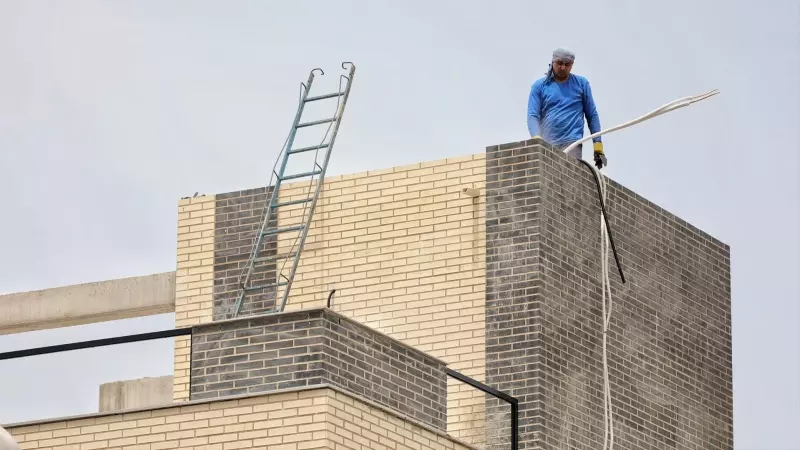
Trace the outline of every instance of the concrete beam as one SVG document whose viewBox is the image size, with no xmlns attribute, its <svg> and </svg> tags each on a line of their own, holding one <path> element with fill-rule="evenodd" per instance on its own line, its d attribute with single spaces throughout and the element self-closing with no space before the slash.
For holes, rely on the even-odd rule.
<svg viewBox="0 0 800 450">
<path fill-rule="evenodd" d="M 174 312 L 175 304 L 175 271 L 150 275 L 119 279 L 27 292 L 0 295 L 0 335 L 17 333 L 107 321 Z"/>
<path fill-rule="evenodd" d="M 100 385 L 99 412 L 109 412 L 132 409 L 154 407 L 173 403 L 173 376 L 164 376 L 162 377 L 146 378 L 113 382 Z"/>
</svg>

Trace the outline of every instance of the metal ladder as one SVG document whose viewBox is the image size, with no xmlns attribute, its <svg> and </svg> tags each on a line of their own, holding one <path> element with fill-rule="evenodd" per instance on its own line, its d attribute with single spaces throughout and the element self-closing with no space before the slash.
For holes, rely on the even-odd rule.
<svg viewBox="0 0 800 450">
<path fill-rule="evenodd" d="M 301 94 L 297 111 L 289 135 L 279 156 L 280 166 L 277 171 L 273 170 L 275 182 L 247 264 L 239 280 L 238 295 L 231 317 L 238 317 L 247 296 L 254 293 L 274 289 L 276 293 L 274 306 L 271 313 L 284 311 L 289 295 L 322 186 L 330 157 L 350 92 L 355 71 L 355 65 L 349 62 L 342 62 L 342 70 L 349 64 L 349 73 L 340 75 L 338 92 L 315 96 L 309 96 L 316 70 L 324 75 L 323 69 L 315 69 L 310 72 L 307 83 L 301 83 Z M 305 198 L 286 201 L 279 204 L 280 189 L 283 181 L 310 178 L 310 183 L 316 183 L 312 193 Z M 337 99 L 337 107 L 333 117 L 306 122 L 301 122 L 305 104 L 328 99 Z M 318 145 L 292 149 L 298 129 L 328 124 L 328 129 Z M 286 233 L 299 233 L 290 251 L 281 255 L 263 256 L 265 239 L 274 238 L 277 242 L 277 237 Z M 313 169 L 308 172 L 293 174 L 284 174 L 290 155 L 316 151 Z M 300 204 L 304 205 L 302 224 L 280 228 L 275 226 L 279 208 Z M 275 281 L 265 282 L 251 280 L 255 269 L 260 265 L 275 263 Z M 291 265 L 288 275 L 284 274 L 285 265 L 291 259 Z M 279 307 L 277 293 L 279 288 L 284 288 Z M 318 162 L 319 152 L 323 148 L 325 151 L 322 163 Z M 278 270 L 278 261 L 284 261 L 283 266 Z M 342 89 L 342 82 L 346 80 L 346 88 Z M 329 140 L 325 142 L 332 127 Z M 268 186 L 272 185 L 272 179 Z"/>
</svg>

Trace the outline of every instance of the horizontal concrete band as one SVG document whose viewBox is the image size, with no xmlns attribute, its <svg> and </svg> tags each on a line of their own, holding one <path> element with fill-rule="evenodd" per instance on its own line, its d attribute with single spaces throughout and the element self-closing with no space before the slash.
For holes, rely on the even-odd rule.
<svg viewBox="0 0 800 450">
<path fill-rule="evenodd" d="M 0 295 L 0 335 L 40 330 L 174 312 L 175 304 L 175 271 L 149 275 L 111 280 L 26 292 Z"/>
</svg>

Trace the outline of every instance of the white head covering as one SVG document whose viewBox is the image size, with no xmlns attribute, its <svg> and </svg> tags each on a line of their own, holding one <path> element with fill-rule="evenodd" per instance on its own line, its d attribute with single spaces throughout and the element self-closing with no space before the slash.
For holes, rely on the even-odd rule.
<svg viewBox="0 0 800 450">
<path fill-rule="evenodd" d="M 553 78 L 552 60 L 560 59 L 565 60 L 570 62 L 574 62 L 575 58 L 574 53 L 566 49 L 562 48 L 557 48 L 559 49 L 554 50 L 551 62 L 548 67 L 548 70 L 545 75 L 548 82 Z"/>
<path fill-rule="evenodd" d="M 553 60 L 558 59 L 566 60 L 572 62 L 575 60 L 575 56 L 573 52 L 563 48 L 557 48 L 553 53 Z"/>
</svg>

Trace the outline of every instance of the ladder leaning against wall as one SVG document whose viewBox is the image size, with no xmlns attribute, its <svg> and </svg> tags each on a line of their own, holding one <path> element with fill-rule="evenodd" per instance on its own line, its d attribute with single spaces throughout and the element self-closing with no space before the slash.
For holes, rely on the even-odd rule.
<svg viewBox="0 0 800 450">
<path fill-rule="evenodd" d="M 344 62 L 341 69 L 349 70 L 347 75 L 341 73 L 337 92 L 314 96 L 309 96 L 317 70 L 324 76 L 322 69 L 312 70 L 306 83 L 301 83 L 300 99 L 293 123 L 285 144 L 278 157 L 268 186 L 268 202 L 248 260 L 239 278 L 238 293 L 231 317 L 238 317 L 248 296 L 275 291 L 274 307 L 268 313 L 284 311 L 322 186 L 329 161 L 351 88 L 356 66 L 349 62 Z M 308 103 L 336 99 L 336 108 L 332 116 L 302 123 L 304 109 Z M 319 144 L 305 147 L 293 148 L 298 129 L 325 125 L 327 129 Z M 309 179 L 308 193 L 302 197 L 280 202 L 281 187 L 284 181 Z M 313 167 L 309 172 L 285 174 L 290 156 L 315 152 Z M 302 217 L 299 224 L 283 227 L 277 226 L 279 209 L 302 204 Z M 269 252 L 265 246 L 266 240 L 295 235 L 288 252 L 264 255 Z M 253 276 L 259 267 L 274 265 L 275 278 L 270 280 L 255 280 Z M 269 188 L 275 178 L 274 186 L 270 193 Z M 320 161 L 320 150 L 324 152 Z"/>
</svg>

